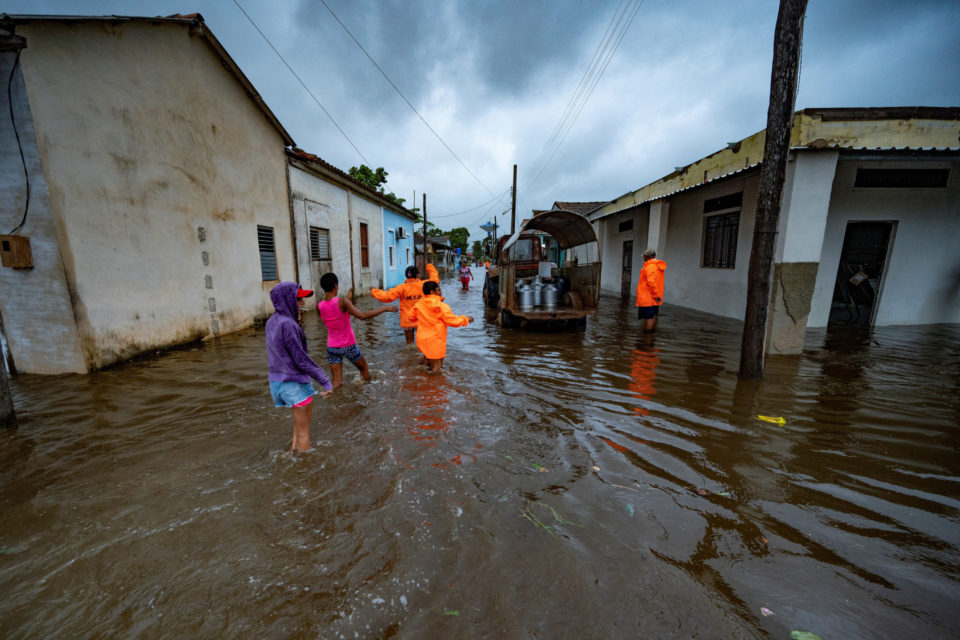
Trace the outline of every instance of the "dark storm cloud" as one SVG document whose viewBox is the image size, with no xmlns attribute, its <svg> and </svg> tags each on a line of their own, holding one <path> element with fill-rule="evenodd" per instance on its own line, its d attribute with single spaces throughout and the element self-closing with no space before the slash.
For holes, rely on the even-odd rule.
<svg viewBox="0 0 960 640">
<path fill-rule="evenodd" d="M 593 34 L 595 22 L 610 20 L 610 11 L 601 4 L 566 1 L 519 2 L 504 0 L 485 2 L 415 3 L 392 0 L 381 2 L 350 2 L 327 0 L 328 4 L 353 35 L 413 104 L 419 105 L 434 87 L 431 80 L 437 66 L 450 70 L 446 81 L 477 99 L 494 99 L 502 95 L 524 94 L 533 78 L 552 68 L 564 69 L 575 63 L 582 64 L 580 47 L 585 37 Z M 302 0 L 296 9 L 296 37 L 301 41 L 309 40 L 326 62 L 328 73 L 354 80 L 354 88 L 373 101 L 368 107 L 390 109 L 398 98 L 394 91 L 321 3 L 313 0 Z"/>
</svg>

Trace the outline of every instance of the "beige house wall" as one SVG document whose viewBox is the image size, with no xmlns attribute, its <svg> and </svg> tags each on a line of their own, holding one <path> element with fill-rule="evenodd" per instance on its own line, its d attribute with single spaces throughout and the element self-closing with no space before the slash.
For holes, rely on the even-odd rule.
<svg viewBox="0 0 960 640">
<path fill-rule="evenodd" d="M 67 285 L 72 293 L 72 309 L 62 309 L 61 323 L 77 327 L 85 368 L 97 368 L 156 347 L 176 344 L 240 329 L 273 312 L 268 293 L 275 282 L 262 282 L 257 237 L 257 224 L 274 229 L 279 279 L 296 278 L 284 155 L 284 140 L 206 42 L 180 23 L 37 22 L 19 25 L 16 32 L 27 39 L 21 62 Z M 17 367 L 35 371 L 34 358 L 19 355 Z"/>
<path fill-rule="evenodd" d="M 341 291 L 345 294 L 353 287 L 350 254 L 349 222 L 346 207 L 346 191 L 306 171 L 291 163 L 289 176 L 296 231 L 301 286 L 314 290 L 321 296 L 319 278 L 330 270 L 338 276 Z M 315 261 L 311 259 L 309 227 L 317 227 L 329 230 L 330 261 Z M 314 310 L 319 298 L 312 299 Z"/>
</svg>

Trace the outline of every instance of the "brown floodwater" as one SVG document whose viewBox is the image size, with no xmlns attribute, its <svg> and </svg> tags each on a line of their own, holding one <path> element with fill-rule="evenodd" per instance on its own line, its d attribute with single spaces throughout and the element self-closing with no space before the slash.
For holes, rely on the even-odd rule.
<svg viewBox="0 0 960 640">
<path fill-rule="evenodd" d="M 267 388 L 263 331 L 253 330 L 147 357 L 84 376 L 18 376 L 11 381 L 20 427 L 0 433 L 0 636 L 6 638 L 788 638 L 794 629 L 836 638 L 958 638 L 960 630 L 960 326 L 811 331 L 803 356 L 770 359 L 762 383 L 737 380 L 741 323 L 667 306 L 655 337 L 641 335 L 633 308 L 604 297 L 600 314 L 583 331 L 542 333 L 500 329 L 482 309 L 479 283 L 466 293 L 449 280 L 446 299 L 456 312 L 476 315 L 476 324 L 451 330 L 444 373 L 430 376 L 405 345 L 395 314 L 352 324 L 375 378 L 364 385 L 347 364 L 344 388 L 315 404 L 311 452 L 290 456 L 290 411 L 273 408 Z M 325 333 L 314 313 L 306 319 L 310 351 L 322 364 Z M 756 416 L 784 417 L 782 427 Z"/>
</svg>

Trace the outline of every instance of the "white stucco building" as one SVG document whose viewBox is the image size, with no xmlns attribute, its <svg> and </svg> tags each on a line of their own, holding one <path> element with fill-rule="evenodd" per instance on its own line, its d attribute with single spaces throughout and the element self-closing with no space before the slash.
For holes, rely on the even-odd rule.
<svg viewBox="0 0 960 640">
<path fill-rule="evenodd" d="M 880 326 L 960 322 L 960 108 L 806 109 L 795 114 L 779 224 L 766 348 L 770 353 L 799 353 L 806 328 L 838 323 Z M 615 199 L 591 215 L 600 239 L 603 268 L 602 290 L 633 299 L 644 250 L 651 246 L 667 264 L 664 302 L 738 319 L 743 319 L 764 133 L 760 132 L 680 169 L 657 181 Z"/>
<path fill-rule="evenodd" d="M 182 343 L 240 329 L 273 312 L 268 292 L 277 281 L 298 279 L 284 149 L 294 142 L 198 15 L 168 18 L 0 16 L 0 76 L 13 79 L 1 110 L 12 104 L 15 126 L 5 117 L 0 127 L 0 226 L 5 250 L 29 243 L 33 263 L 0 267 L 0 313 L 5 360 L 15 371 L 41 373 L 86 372 L 158 347 Z"/>
<path fill-rule="evenodd" d="M 289 166 L 291 199 L 296 231 L 297 256 L 301 286 L 319 290 L 319 278 L 330 270 L 338 275 L 341 295 L 367 296 L 371 287 L 385 288 L 385 269 L 390 267 L 389 256 L 384 254 L 386 247 L 394 245 L 393 269 L 401 273 L 407 265 L 398 266 L 400 258 L 406 260 L 409 250 L 401 257 L 396 251 L 396 245 L 387 244 L 384 234 L 397 236 L 395 223 L 388 229 L 384 228 L 384 209 L 393 217 L 407 220 L 406 228 L 412 230 L 413 214 L 388 200 L 317 156 L 297 149 L 287 151 Z"/>
</svg>

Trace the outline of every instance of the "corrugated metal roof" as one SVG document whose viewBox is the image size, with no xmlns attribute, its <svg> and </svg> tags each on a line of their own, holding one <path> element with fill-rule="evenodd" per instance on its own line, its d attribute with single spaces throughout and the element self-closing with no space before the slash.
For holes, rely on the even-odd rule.
<svg viewBox="0 0 960 640">
<path fill-rule="evenodd" d="M 287 156 L 291 159 L 314 165 L 322 169 L 327 173 L 332 175 L 367 195 L 377 202 L 391 210 L 401 214 L 415 221 L 416 215 L 404 207 L 389 200 L 375 190 L 357 180 L 350 175 L 314 154 L 310 154 L 299 148 L 286 149 Z"/>
<path fill-rule="evenodd" d="M 960 151 L 960 107 L 885 107 L 870 108 L 806 109 L 795 113 L 791 133 L 791 149 L 809 151 L 832 150 L 844 153 L 952 153 Z M 590 219 L 597 220 L 627 211 L 643 204 L 715 182 L 750 170 L 761 163 L 766 131 L 760 131 L 737 142 L 728 143 L 727 147 L 675 170 L 662 178 L 612 200 L 608 205 L 617 206 L 618 201 L 627 200 L 631 203 L 598 214 Z"/>
<path fill-rule="evenodd" d="M 757 162 L 744 168 L 709 179 L 704 182 L 680 188 L 639 201 L 625 207 L 601 214 L 590 219 L 595 221 L 626 212 L 640 207 L 652 201 L 665 198 L 712 183 L 748 172 L 760 167 L 761 163 Z"/>
</svg>

